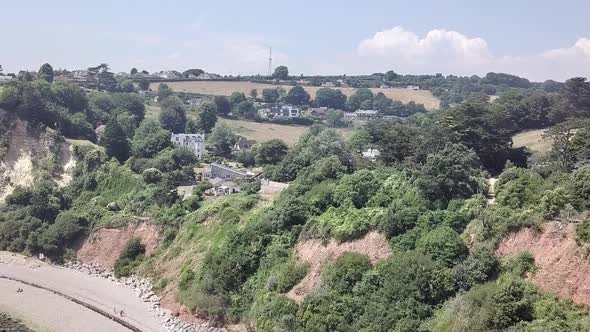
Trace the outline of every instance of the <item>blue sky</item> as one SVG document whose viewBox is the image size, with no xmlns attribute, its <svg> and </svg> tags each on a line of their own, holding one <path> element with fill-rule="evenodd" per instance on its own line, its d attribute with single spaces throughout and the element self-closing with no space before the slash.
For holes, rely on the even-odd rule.
<svg viewBox="0 0 590 332">
<path fill-rule="evenodd" d="M 93 3 L 65 0 L 41 1 L 24 0 L 12 1 L 2 0 L 0 6 L 3 18 L 0 30 L 0 62 L 6 71 L 37 68 L 45 61 L 57 68 L 83 68 L 102 62 L 108 62 L 114 71 L 128 71 L 132 67 L 153 71 L 157 70 L 199 68 L 224 74 L 265 73 L 267 48 L 273 46 L 275 65 L 286 64 L 292 74 L 351 74 L 383 72 L 391 68 L 400 73 L 484 74 L 489 71 L 505 71 L 538 80 L 550 78 L 561 80 L 573 76 L 590 76 L 590 1 L 578 0 L 551 1 L 547 0 L 495 1 L 484 2 L 460 0 L 432 1 L 354 1 L 350 5 L 343 1 L 255 1 L 145 1 L 105 0 Z"/>
</svg>

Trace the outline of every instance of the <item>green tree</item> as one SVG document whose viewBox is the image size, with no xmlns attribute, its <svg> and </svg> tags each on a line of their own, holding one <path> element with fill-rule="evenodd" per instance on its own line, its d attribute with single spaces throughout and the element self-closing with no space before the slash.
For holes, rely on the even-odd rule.
<svg viewBox="0 0 590 332">
<path fill-rule="evenodd" d="M 48 81 L 46 82 L 52 83 L 54 79 L 54 71 L 51 65 L 47 63 L 44 63 L 40 68 L 37 75 L 37 78 L 43 80 Z"/>
<path fill-rule="evenodd" d="M 452 266 L 461 261 L 467 256 L 468 250 L 461 237 L 458 233 L 448 226 L 442 225 L 427 233 L 418 240 L 416 246 L 418 251 L 431 256 L 435 259 L 443 261 L 447 266 Z"/>
<path fill-rule="evenodd" d="M 123 162 L 128 159 L 130 152 L 130 148 L 128 140 L 126 135 L 123 129 L 116 120 L 112 120 L 107 123 L 104 134 L 101 139 L 101 145 L 105 146 L 105 151 L 109 157 L 115 157 L 119 162 Z"/>
<path fill-rule="evenodd" d="M 263 89 L 262 93 L 263 101 L 267 103 L 276 103 L 280 97 L 279 91 L 276 89 Z"/>
<path fill-rule="evenodd" d="M 288 67 L 284 66 L 281 65 L 281 66 L 276 67 L 272 75 L 273 78 L 275 79 L 282 80 L 286 80 L 289 78 L 289 74 Z"/>
<path fill-rule="evenodd" d="M 372 196 L 375 195 L 380 186 L 380 182 L 371 171 L 365 170 L 361 170 L 352 174 L 346 175 L 340 180 L 334 191 L 334 199 L 337 204 L 342 205 L 346 205 L 350 204 L 356 208 L 360 208 L 364 207 Z"/>
<path fill-rule="evenodd" d="M 249 101 L 241 101 L 235 108 L 236 115 L 249 119 L 254 119 L 256 118 L 258 114 L 256 109 L 253 103 Z"/>
<path fill-rule="evenodd" d="M 334 128 L 340 128 L 345 127 L 348 125 L 347 124 L 344 120 L 344 112 L 339 110 L 329 110 L 326 117 L 326 123 L 329 127 Z"/>
<path fill-rule="evenodd" d="M 138 72 L 138 70 L 134 67 L 130 70 L 130 74 L 133 75 L 137 74 Z"/>
<path fill-rule="evenodd" d="M 150 85 L 149 81 L 146 79 L 141 79 L 138 83 L 138 85 L 139 89 L 143 91 L 147 91 L 149 89 Z"/>
<path fill-rule="evenodd" d="M 141 158 L 150 158 L 155 157 L 158 153 L 171 145 L 169 132 L 161 127 L 157 121 L 151 119 L 147 119 L 141 122 L 135 133 L 131 142 L 131 150 L 134 156 Z"/>
<path fill-rule="evenodd" d="M 371 90 L 364 88 L 360 88 L 355 90 L 355 91 L 348 99 L 347 104 L 347 108 L 353 111 L 360 109 L 372 109 L 372 105 L 374 96 Z"/>
<path fill-rule="evenodd" d="M 216 105 L 217 109 L 217 113 L 221 116 L 228 116 L 231 111 L 231 107 L 230 103 L 226 97 L 224 96 L 215 96 L 214 98 L 214 102 Z"/>
<path fill-rule="evenodd" d="M 169 87 L 168 85 L 164 83 L 160 83 L 158 86 L 157 94 L 159 102 L 161 103 L 162 101 L 173 94 L 173 92 Z"/>
<path fill-rule="evenodd" d="M 282 160 L 286 156 L 288 151 L 288 147 L 282 140 L 278 139 L 271 139 L 271 140 L 261 143 L 254 147 L 253 151 L 256 164 L 261 165 L 272 165 L 276 164 Z"/>
<path fill-rule="evenodd" d="M 187 120 L 185 107 L 183 101 L 177 97 L 170 97 L 164 99 L 161 103 L 161 110 L 159 118 L 162 128 L 170 131 L 174 133 L 182 133 L 185 129 Z"/>
<path fill-rule="evenodd" d="M 325 107 L 337 109 L 344 109 L 347 99 L 346 95 L 343 94 L 341 90 L 337 89 L 325 88 L 319 88 L 316 93 L 314 102 L 317 106 L 321 107 Z"/>
<path fill-rule="evenodd" d="M 207 101 L 202 103 L 199 107 L 198 114 L 198 126 L 206 133 L 210 133 L 212 129 L 215 125 L 217 121 L 217 105 L 213 102 Z"/>
<path fill-rule="evenodd" d="M 310 103 L 310 96 L 301 85 L 297 85 L 295 86 L 289 90 L 285 99 L 286 102 L 295 105 L 309 105 Z"/>
<path fill-rule="evenodd" d="M 246 101 L 246 97 L 245 97 L 244 93 L 238 92 L 233 92 L 229 97 L 229 101 L 232 108 L 234 108 L 239 104 L 244 101 Z"/>
<path fill-rule="evenodd" d="M 453 198 L 467 198 L 476 193 L 480 187 L 480 183 L 482 178 L 479 159 L 475 153 L 463 145 L 459 144 L 452 144 L 448 143 L 445 148 L 435 154 L 428 156 L 426 162 L 420 171 L 421 175 L 417 180 L 417 184 L 420 189 L 425 195 L 433 200 L 449 201 Z"/>
<path fill-rule="evenodd" d="M 89 82 L 95 85 L 98 91 L 106 90 L 107 91 L 116 91 L 117 86 L 117 82 L 113 74 L 110 69 L 107 63 L 102 63 L 95 67 L 90 67 L 87 69 L 88 73 Z"/>
<path fill-rule="evenodd" d="M 251 98 L 256 99 L 258 95 L 258 93 L 257 89 L 251 89 L 249 94 Z"/>
<path fill-rule="evenodd" d="M 351 137 L 349 139 L 348 144 L 354 152 L 359 152 L 359 153 L 367 149 L 370 143 L 370 135 L 368 131 L 364 129 L 357 129 L 359 130 L 355 130 Z"/>
<path fill-rule="evenodd" d="M 212 133 L 207 142 L 207 147 L 214 155 L 228 157 L 231 155 L 233 145 L 236 143 L 237 137 L 233 132 L 230 127 L 219 121 L 213 129 Z"/>
<path fill-rule="evenodd" d="M 346 252 L 338 257 L 333 263 L 325 267 L 322 276 L 322 280 L 329 289 L 341 294 L 348 294 L 352 293 L 354 285 L 363 279 L 362 278 L 364 274 L 372 268 L 368 255 L 351 252 Z"/>
</svg>

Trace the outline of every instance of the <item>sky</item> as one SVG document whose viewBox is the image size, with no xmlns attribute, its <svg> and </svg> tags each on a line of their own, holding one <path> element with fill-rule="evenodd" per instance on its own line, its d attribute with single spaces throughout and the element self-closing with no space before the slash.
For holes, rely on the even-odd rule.
<svg viewBox="0 0 590 332">
<path fill-rule="evenodd" d="M 537 81 L 552 79 L 561 81 L 574 76 L 590 77 L 590 0 L 499 0 L 482 2 L 471 0 L 444 0 L 400 1 L 396 0 L 334 1 L 330 0 L 262 1 L 118 0 L 85 1 L 61 0 L 0 0 L 0 62 L 5 72 L 17 72 L 22 69 L 36 70 L 46 61 L 55 68 L 82 69 L 105 62 L 116 72 L 129 70 L 134 67 L 150 71 L 200 69 L 226 75 L 266 74 L 269 48 L 273 49 L 273 66 L 287 65 L 291 75 L 366 74 L 391 70 L 401 74 L 425 74 L 484 75 L 490 71 L 511 73 Z"/>
</svg>

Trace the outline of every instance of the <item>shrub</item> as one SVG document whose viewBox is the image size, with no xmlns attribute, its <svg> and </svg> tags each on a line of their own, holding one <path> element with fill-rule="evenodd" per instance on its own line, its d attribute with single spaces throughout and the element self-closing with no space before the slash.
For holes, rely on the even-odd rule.
<svg viewBox="0 0 590 332">
<path fill-rule="evenodd" d="M 114 273 L 116 277 L 130 276 L 132 269 L 139 265 L 146 251 L 145 246 L 141 242 L 140 238 L 131 238 L 127 243 L 125 247 L 119 256 L 115 263 L 114 269 Z"/>
<path fill-rule="evenodd" d="M 331 290 L 341 294 L 346 294 L 351 293 L 355 284 L 361 280 L 365 272 L 371 269 L 371 264 L 367 255 L 353 252 L 346 252 L 340 256 L 331 264 L 325 267 L 322 275 L 322 279 L 326 287 Z"/>
</svg>

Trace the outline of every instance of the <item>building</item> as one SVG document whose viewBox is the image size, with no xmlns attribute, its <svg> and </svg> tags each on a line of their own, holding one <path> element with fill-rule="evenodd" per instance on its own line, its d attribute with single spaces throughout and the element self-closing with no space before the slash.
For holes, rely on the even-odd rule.
<svg viewBox="0 0 590 332">
<path fill-rule="evenodd" d="M 344 119 L 347 121 L 354 121 L 358 120 L 358 117 L 356 113 L 345 112 L 344 115 Z"/>
<path fill-rule="evenodd" d="M 329 107 L 313 107 L 308 110 L 310 116 L 324 118 L 327 114 L 329 109 L 327 108 Z"/>
<path fill-rule="evenodd" d="M 332 82 L 326 82 L 320 85 L 323 87 L 333 88 L 336 87 L 336 86 L 337 85 Z"/>
<path fill-rule="evenodd" d="M 382 89 L 386 89 L 390 87 L 389 85 L 385 84 L 381 84 L 380 87 Z"/>
<path fill-rule="evenodd" d="M 208 180 L 212 187 L 206 191 L 207 194 L 215 196 L 224 196 L 238 193 L 242 190 L 240 186 L 234 182 L 230 180 L 226 180 L 219 178 L 213 178 Z"/>
<path fill-rule="evenodd" d="M 420 87 L 419 86 L 409 85 L 406 88 L 406 89 L 411 90 L 420 90 Z"/>
<path fill-rule="evenodd" d="M 283 105 L 281 108 L 283 118 L 284 117 L 291 117 L 291 118 L 295 117 L 299 117 L 301 116 L 301 112 L 300 109 L 294 106 L 288 105 Z"/>
<path fill-rule="evenodd" d="M 156 75 L 160 78 L 167 79 L 180 79 L 181 77 L 181 76 L 178 72 L 174 71 L 163 71 L 159 73 Z"/>
<path fill-rule="evenodd" d="M 205 134 L 183 134 L 185 133 L 177 134 L 172 133 L 171 138 L 171 142 L 176 146 L 181 146 L 185 147 L 189 149 L 196 155 L 198 159 L 201 159 L 205 150 Z"/>
<path fill-rule="evenodd" d="M 365 159 L 372 161 L 376 161 L 376 160 L 380 155 L 380 151 L 376 149 L 372 148 L 368 148 L 368 149 L 362 152 L 362 157 Z"/>
<path fill-rule="evenodd" d="M 221 77 L 220 75 L 211 73 L 201 73 L 197 78 L 197 79 L 204 80 L 220 79 Z"/>
<path fill-rule="evenodd" d="M 13 76 L 7 75 L 0 75 L 0 83 L 2 82 L 6 82 L 11 81 L 15 79 Z"/>
<path fill-rule="evenodd" d="M 249 140 L 244 137 L 240 136 L 237 141 L 234 145 L 233 147 L 233 151 L 237 151 L 248 150 L 252 148 L 258 142 L 255 140 Z"/>
<path fill-rule="evenodd" d="M 218 178 L 226 180 L 246 180 L 251 179 L 256 175 L 251 172 L 234 169 L 220 164 L 213 163 L 207 167 L 205 171 L 205 178 L 209 179 L 213 179 Z"/>
<path fill-rule="evenodd" d="M 362 121 L 367 121 L 378 117 L 378 111 L 374 110 L 358 110 L 353 113 L 356 114 L 357 120 Z"/>
<path fill-rule="evenodd" d="M 97 143 L 100 143 L 101 139 L 104 134 L 106 127 L 105 125 L 100 125 L 95 129 L 95 133 L 97 138 Z"/>
</svg>

